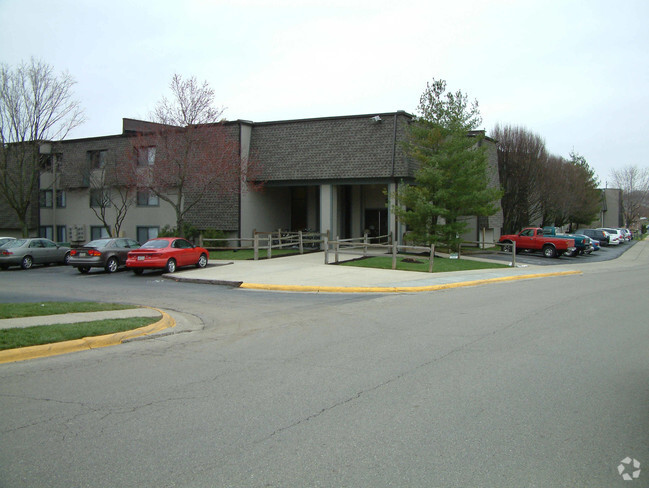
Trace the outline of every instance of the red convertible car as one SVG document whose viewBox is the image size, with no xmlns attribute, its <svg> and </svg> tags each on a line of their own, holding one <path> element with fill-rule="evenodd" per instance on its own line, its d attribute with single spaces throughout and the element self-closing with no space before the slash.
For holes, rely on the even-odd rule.
<svg viewBox="0 0 649 488">
<path fill-rule="evenodd" d="M 139 248 L 128 253 L 128 257 L 126 263 L 127 268 L 132 269 L 135 274 L 142 274 L 145 269 L 163 269 L 169 273 L 175 272 L 178 267 L 194 265 L 199 268 L 203 268 L 207 265 L 209 257 L 208 251 L 204 248 L 195 246 L 190 242 L 183 238 L 175 237 L 165 237 L 152 239 L 148 241 Z"/>
</svg>

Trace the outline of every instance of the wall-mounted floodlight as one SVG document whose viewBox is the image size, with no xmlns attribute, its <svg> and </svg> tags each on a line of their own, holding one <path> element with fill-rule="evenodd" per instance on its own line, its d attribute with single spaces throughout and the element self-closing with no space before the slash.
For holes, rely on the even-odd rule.
<svg viewBox="0 0 649 488">
<path fill-rule="evenodd" d="M 382 120 L 380 116 L 377 115 L 372 117 L 371 118 L 372 123 L 376 123 L 374 124 L 381 122 Z"/>
</svg>

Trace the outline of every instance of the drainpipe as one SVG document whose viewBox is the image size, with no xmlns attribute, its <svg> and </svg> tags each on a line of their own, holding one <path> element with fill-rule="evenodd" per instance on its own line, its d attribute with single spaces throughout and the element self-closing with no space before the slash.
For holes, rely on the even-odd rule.
<svg viewBox="0 0 649 488">
<path fill-rule="evenodd" d="M 394 195 L 392 199 L 395 206 L 398 204 L 397 199 L 397 192 L 398 184 L 396 176 L 395 178 L 396 164 L 396 146 L 398 114 L 396 111 L 394 115 L 393 141 L 392 156 L 392 165 L 391 178 L 394 184 Z M 393 214 L 393 210 L 389 208 L 389 214 L 391 222 L 394 222 L 394 226 L 393 230 L 396 244 L 400 243 L 398 228 L 398 224 L 396 218 Z"/>
</svg>

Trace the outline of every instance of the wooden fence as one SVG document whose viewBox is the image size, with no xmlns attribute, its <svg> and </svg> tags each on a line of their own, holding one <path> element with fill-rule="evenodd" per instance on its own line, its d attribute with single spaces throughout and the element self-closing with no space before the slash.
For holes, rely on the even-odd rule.
<svg viewBox="0 0 649 488">
<path fill-rule="evenodd" d="M 228 238 L 210 239 L 206 238 L 200 239 L 200 244 L 210 249 L 221 250 L 233 250 L 252 249 L 254 252 L 254 260 L 258 260 L 260 250 L 266 250 L 266 257 L 270 259 L 272 256 L 272 250 L 277 249 L 292 248 L 301 254 L 306 251 L 319 250 L 322 244 L 328 236 L 328 234 L 304 231 L 293 232 L 283 231 L 281 229 L 271 232 L 264 232 L 254 231 L 253 238 L 240 238 L 232 237 Z M 238 245 L 232 246 L 231 242 L 238 243 Z"/>
</svg>

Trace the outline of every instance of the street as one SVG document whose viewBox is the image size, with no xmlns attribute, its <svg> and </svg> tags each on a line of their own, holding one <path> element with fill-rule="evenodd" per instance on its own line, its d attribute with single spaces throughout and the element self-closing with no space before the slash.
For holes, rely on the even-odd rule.
<svg viewBox="0 0 649 488">
<path fill-rule="evenodd" d="M 582 275 L 538 279 L 425 293 L 381 295 L 254 292 L 217 286 L 173 282 L 154 272 L 138 278 L 130 273 L 80 275 L 71 269 L 56 267 L 0 272 L 0 301 L 79 300 L 137 303 L 176 311 L 202 323 L 198 330 L 96 350 L 0 366 L 0 487 L 312 487 L 321 486 L 514 487 L 649 486 L 649 457 L 647 409 L 649 398 L 649 310 L 646 305 L 649 280 L 649 256 L 646 250 L 631 262 L 606 261 L 587 268 Z M 626 486 L 622 475 L 635 470 L 620 462 L 628 457 L 641 463 L 640 475 Z"/>
</svg>

